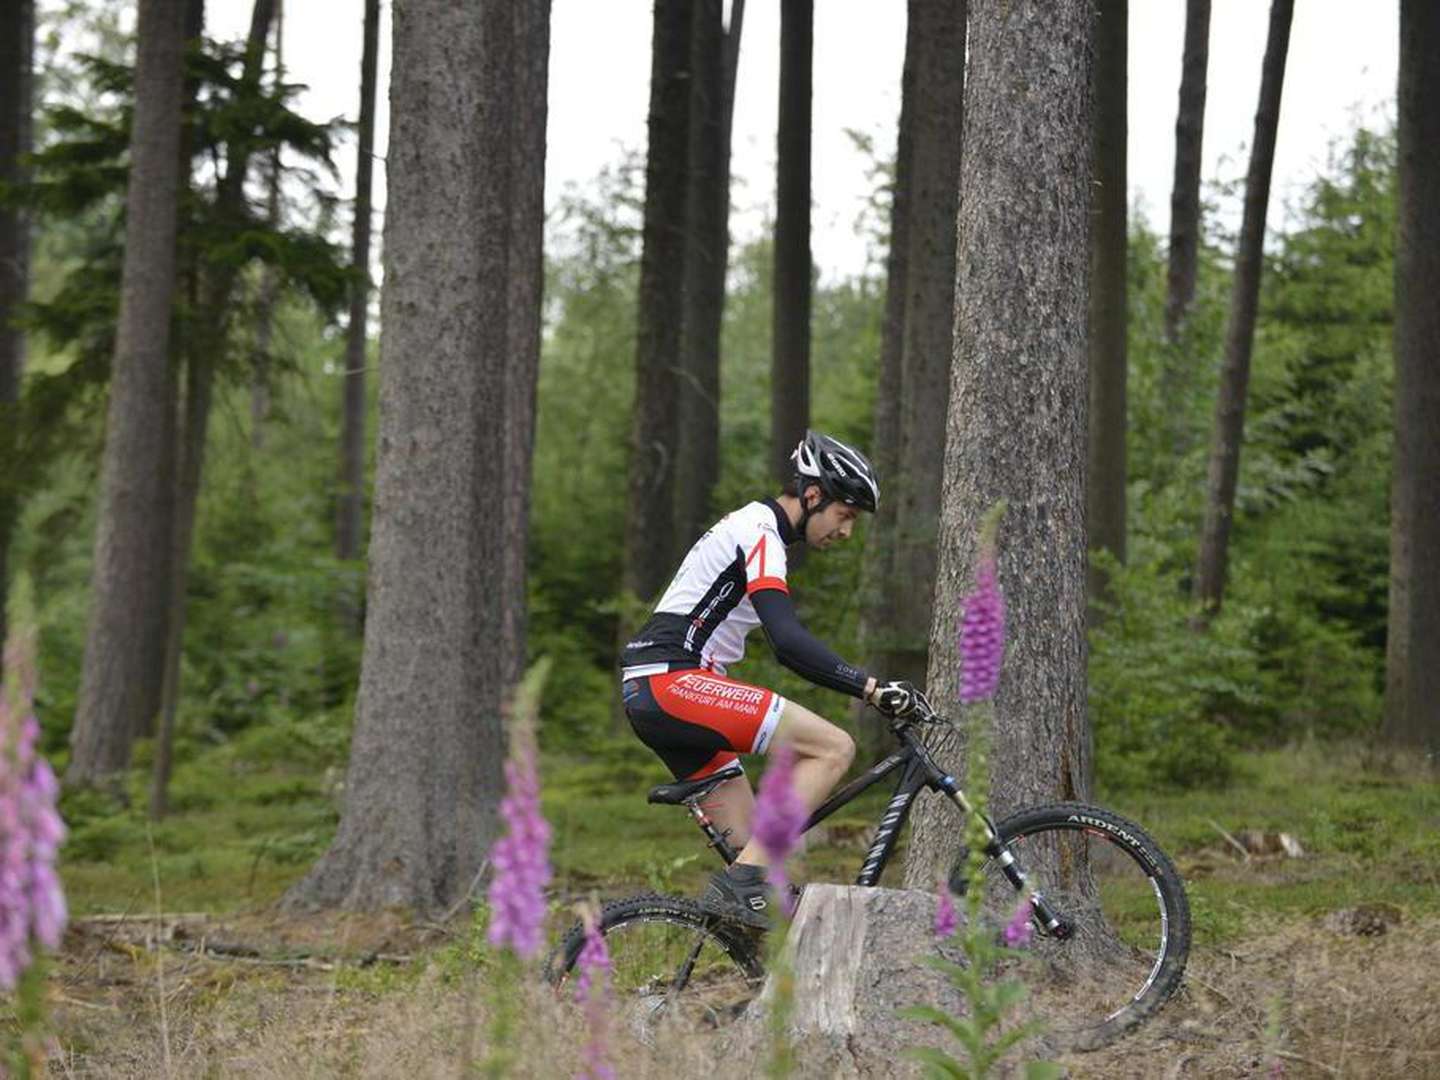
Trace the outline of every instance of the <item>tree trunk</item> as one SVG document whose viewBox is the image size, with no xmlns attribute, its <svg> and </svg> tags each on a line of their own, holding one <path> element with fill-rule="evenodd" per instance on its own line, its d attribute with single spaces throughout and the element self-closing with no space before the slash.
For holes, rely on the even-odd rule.
<svg viewBox="0 0 1440 1080">
<path fill-rule="evenodd" d="M 674 542 L 675 471 L 679 434 L 676 375 L 682 340 L 683 287 L 686 255 L 691 30 L 694 11 L 690 0 L 656 0 L 655 7 L 643 243 L 640 273 L 635 397 L 629 475 L 624 583 L 626 590 L 646 600 L 653 598 L 674 570 L 671 547 Z"/>
<path fill-rule="evenodd" d="M 898 473 L 901 439 L 900 411 L 909 235 L 910 176 L 913 145 L 917 45 L 912 40 L 917 24 L 912 20 L 907 23 L 906 59 L 902 73 L 902 91 L 892 192 L 889 245 L 886 261 L 887 288 L 882 328 L 880 363 L 873 408 L 873 433 L 870 457 L 884 486 Z M 896 499 L 883 497 L 865 535 L 859 617 L 859 637 L 868 670 L 879 672 L 889 670 L 888 654 L 895 635 L 890 625 L 896 616 L 893 600 L 887 591 L 891 582 L 896 521 Z M 852 710 L 858 747 L 857 762 L 862 765 L 890 751 L 892 738 L 860 702 Z"/>
<path fill-rule="evenodd" d="M 1384 740 L 1392 746 L 1424 750 L 1432 764 L 1440 759 L 1440 568 L 1435 552 L 1440 551 L 1440 341 L 1440 183 L 1440 9 L 1421 0 L 1402 0 L 1400 8 L 1398 211 L 1395 270 L 1395 440 L 1391 519 L 1391 553 Z"/>
<path fill-rule="evenodd" d="M 906 291 L 900 395 L 900 458 L 896 472 L 888 480 L 889 498 L 896 503 L 893 555 L 887 591 L 892 612 L 888 627 L 890 641 L 881 678 L 910 680 L 922 686 L 926 677 L 954 329 L 956 274 L 956 226 L 960 171 L 966 24 L 965 4 L 947 0 L 911 0 L 908 48 L 915 47 L 914 103 L 910 155 Z"/>
<path fill-rule="evenodd" d="M 771 448 L 774 473 L 782 483 L 793 473 L 790 455 L 804 436 L 809 422 L 811 279 L 810 217 L 811 199 L 811 112 L 813 45 L 813 0 L 781 0 L 779 105 L 777 143 L 777 193 L 774 245 Z"/>
<path fill-rule="evenodd" d="M 367 321 L 371 291 L 370 268 L 370 244 L 372 221 L 372 186 L 380 0 L 365 0 L 363 49 L 361 66 L 359 120 L 351 267 L 355 276 L 351 289 L 342 390 L 341 446 L 335 544 L 336 558 L 343 561 L 361 558 L 364 519 Z M 347 621 L 359 632 L 358 606 Z"/>
<path fill-rule="evenodd" d="M 140 0 L 138 20 L 138 52 L 120 308 L 101 477 L 99 518 L 92 576 L 93 598 L 67 782 L 75 786 L 107 783 L 128 766 L 133 733 L 154 718 L 161 696 L 170 574 L 169 559 L 156 553 L 170 551 L 174 490 L 175 389 L 169 354 L 172 295 L 175 284 L 185 0 Z"/>
<path fill-rule="evenodd" d="M 228 310 L 237 272 L 233 265 L 204 267 L 198 316 L 182 339 L 186 360 L 185 396 L 176 451 L 177 471 L 171 543 L 169 599 L 161 701 L 150 796 L 150 814 L 157 818 L 167 813 L 173 739 L 179 703 L 189 564 L 202 476 L 216 364 L 228 347 Z M 226 147 L 227 171 L 219 186 L 217 217 L 222 222 L 238 223 L 245 214 L 243 186 L 251 155 L 248 148 L 233 142 Z M 255 0 L 242 79 L 251 92 L 259 88 L 266 45 L 276 0 Z M 203 2 L 191 0 L 187 17 L 186 40 L 198 40 L 203 29 Z M 192 132 L 187 121 L 182 134 L 183 167 L 188 173 Z"/>
<path fill-rule="evenodd" d="M 1245 407 L 1263 260 L 1264 230 L 1294 0 L 1273 0 L 1246 189 L 1241 230 L 1238 242 L 1230 314 L 1208 466 L 1205 515 L 1196 566 L 1194 596 L 1202 608 L 1202 621 L 1216 613 L 1222 602 L 1244 424 Z"/>
<path fill-rule="evenodd" d="M 549 0 L 521 4 L 515 15 L 513 55 L 517 122 L 511 133 L 509 340 L 505 370 L 506 410 L 502 509 L 504 517 L 504 589 L 502 654 L 505 694 L 509 695 L 522 676 L 526 662 L 527 561 L 537 382 L 541 350 L 543 284 L 544 280 L 543 245 L 547 87 L 549 52 Z"/>
<path fill-rule="evenodd" d="M 1126 556 L 1127 319 L 1127 118 L 1126 114 L 1128 0 L 1099 0 L 1097 7 L 1094 100 L 1094 172 L 1089 319 L 1090 406 L 1088 477 L 1088 526 L 1090 551 L 1106 551 L 1123 563 Z M 1089 569 L 1090 617 L 1095 621 L 1106 590 L 1106 576 L 1093 563 Z"/>
<path fill-rule="evenodd" d="M 685 277 L 683 348 L 684 366 L 677 386 L 680 426 L 674 488 L 676 528 L 670 563 L 681 557 L 695 539 L 711 524 L 711 495 L 719 470 L 720 347 L 729 247 L 730 126 L 738 49 L 743 3 L 733 13 L 728 34 L 723 27 L 721 0 L 701 0 L 695 6 L 690 111 L 689 190 L 687 208 L 689 222 Z"/>
<path fill-rule="evenodd" d="M 251 389 L 251 446 L 256 452 L 264 448 L 265 426 L 270 414 L 272 394 L 271 353 L 274 325 L 274 312 L 279 290 L 279 275 L 271 265 L 262 267 L 258 290 L 256 332 Z M 272 229 L 278 229 L 281 221 L 280 190 L 282 171 L 282 154 L 280 146 L 276 144 L 271 155 L 267 194 L 267 221 Z M 275 0 L 274 84 L 278 94 L 284 84 L 284 0 Z"/>
<path fill-rule="evenodd" d="M 29 152 L 34 25 L 34 0 L 13 0 L 0 15 L 0 185 L 21 183 L 26 176 L 20 157 Z M 24 365 L 25 347 L 24 334 L 11 322 L 28 293 L 29 230 L 27 216 L 18 208 L 0 204 L 0 458 L 9 458 L 8 443 L 16 429 L 14 413 L 18 406 L 20 380 Z M 18 502 L 5 481 L 0 481 L 0 644 L 7 639 L 8 551 L 18 512 Z M 4 662 L 0 661 L 0 679 Z"/>
<path fill-rule="evenodd" d="M 976 533 L 981 516 L 1001 498 L 1010 504 L 1000 533 L 999 572 L 1009 612 L 1005 669 L 996 698 L 991 758 L 991 811 L 997 818 L 1022 805 L 1083 796 L 1087 771 L 1085 453 L 1088 412 L 1086 326 L 1089 269 L 1091 30 L 1088 5 L 1049 5 L 1036 0 L 975 0 L 971 4 L 958 225 L 956 335 L 949 409 L 928 687 L 941 709 L 956 701 L 960 682 L 956 635 L 962 597 L 972 588 Z M 917 805 L 905 881 L 928 889 L 954 854 L 953 809 L 928 796 Z M 1016 72 L 1028 73 L 1017 88 Z"/>
<path fill-rule="evenodd" d="M 1176 149 L 1172 191 L 1165 330 L 1167 341 L 1177 343 L 1195 294 L 1200 233 L 1200 206 L 1199 199 L 1208 62 L 1208 46 L 1211 0 L 1187 0 L 1181 79 L 1175 132 Z"/>
<path fill-rule="evenodd" d="M 504 550 L 512 533 L 505 475 L 515 426 L 531 419 L 510 416 L 518 384 L 506 368 L 534 361 L 510 353 L 522 326 L 535 326 L 536 314 L 511 310 L 520 296 L 535 304 L 534 290 L 517 287 L 513 274 L 533 275 L 539 259 L 538 164 L 517 168 L 539 138 L 527 125 L 543 110 L 550 5 L 544 0 L 471 9 L 438 0 L 410 0 L 395 4 L 391 139 L 387 157 L 389 200 L 385 223 L 379 438 L 363 662 L 348 774 L 346 808 L 331 848 L 286 898 L 287 906 L 371 910 L 400 905 L 428 912 L 450 906 L 470 889 L 496 831 L 504 746 L 501 712 L 507 662 L 503 642 L 516 562 Z"/>
</svg>

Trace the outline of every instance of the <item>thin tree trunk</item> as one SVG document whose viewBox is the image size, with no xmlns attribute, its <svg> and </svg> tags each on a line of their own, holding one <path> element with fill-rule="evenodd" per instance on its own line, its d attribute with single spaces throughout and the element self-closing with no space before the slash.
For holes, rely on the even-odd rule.
<svg viewBox="0 0 1440 1080">
<path fill-rule="evenodd" d="M 693 33 L 688 204 L 689 225 L 686 255 L 683 348 L 684 365 L 677 389 L 680 426 L 675 484 L 676 532 L 669 562 L 673 565 L 711 522 L 711 495 L 719 470 L 720 349 L 729 243 L 730 130 L 739 26 L 733 14 L 728 35 L 723 25 L 721 0 L 700 0 L 696 3 Z"/>
<path fill-rule="evenodd" d="M 335 542 L 336 558 L 343 561 L 360 558 L 364 519 L 367 335 L 368 309 L 371 295 L 370 244 L 372 221 L 372 188 L 380 0 L 365 0 L 364 39 L 361 65 L 359 123 L 351 264 L 354 277 L 351 290 L 342 391 L 342 428 Z M 353 604 L 346 620 L 359 632 L 359 606 Z"/>
<path fill-rule="evenodd" d="M 777 141 L 777 193 L 774 250 L 771 443 L 772 465 L 776 478 L 783 482 L 794 471 L 789 458 L 808 428 L 810 411 L 811 275 L 811 116 L 813 48 L 813 0 L 781 0 L 779 111 Z"/>
<path fill-rule="evenodd" d="M 887 478 L 888 497 L 897 504 L 891 570 L 887 591 L 892 610 L 888 626 L 890 640 L 881 677 L 925 683 L 937 554 L 936 550 L 954 334 L 958 208 L 964 87 L 966 5 L 949 0 L 912 0 L 909 9 L 914 32 L 908 40 L 917 50 L 910 168 L 909 227 L 900 401 L 900 459 L 894 476 Z"/>
<path fill-rule="evenodd" d="M 279 287 L 279 277 L 273 266 L 267 265 L 262 268 L 258 290 L 256 332 L 251 389 L 251 447 L 258 452 L 263 448 L 265 440 L 265 426 L 270 414 L 272 397 L 272 378 L 271 349 L 274 327 L 274 316 Z M 280 188 L 282 173 L 282 151 L 277 143 L 271 154 L 267 196 L 267 220 L 271 229 L 278 229 L 281 220 L 280 203 Z M 281 90 L 284 80 L 284 0 L 275 0 L 274 80 L 277 94 Z"/>
<path fill-rule="evenodd" d="M 1230 536 L 1243 435 L 1246 400 L 1263 262 L 1263 239 L 1294 0 L 1273 0 L 1246 190 L 1242 222 L 1237 251 L 1229 322 L 1209 459 L 1205 515 L 1196 566 L 1194 596 L 1201 606 L 1201 622 L 1219 610 L 1223 598 Z"/>
<path fill-rule="evenodd" d="M 1094 181 L 1089 318 L 1090 381 L 1088 523 L 1090 551 L 1105 551 L 1121 562 L 1126 558 L 1127 406 L 1127 117 L 1126 113 L 1128 0 L 1099 0 L 1097 5 L 1094 104 Z M 1097 564 L 1090 564 L 1088 585 L 1091 621 L 1099 621 L 1099 603 L 1106 597 L 1107 579 Z"/>
<path fill-rule="evenodd" d="M 1175 134 L 1176 149 L 1171 204 L 1171 214 L 1165 318 L 1165 335 L 1170 344 L 1178 343 L 1184 321 L 1193 302 L 1196 284 L 1200 229 L 1200 206 L 1199 199 L 1208 62 L 1208 46 L 1211 0 L 1187 0 L 1181 77 Z"/>
<path fill-rule="evenodd" d="M 128 766 L 133 734 L 156 715 L 161 694 L 170 575 L 169 559 L 155 554 L 170 551 L 174 493 L 175 390 L 169 355 L 172 297 L 176 279 L 176 241 L 186 0 L 139 0 L 138 48 L 121 301 L 101 475 L 100 506 L 92 579 L 93 597 L 67 784 L 106 785 Z"/>
<path fill-rule="evenodd" d="M 991 811 L 999 817 L 1020 805 L 1083 795 L 1087 748 L 1085 611 L 1086 327 L 1089 270 L 1091 27 L 1089 5 L 1054 5 L 1035 0 L 971 0 L 959 210 L 956 323 L 928 686 L 936 702 L 955 702 L 960 684 L 956 636 L 961 601 L 973 581 L 976 529 L 983 514 L 1001 498 L 1009 501 L 1000 536 L 999 572 L 1009 611 L 1004 671 L 996 698 L 991 757 Z M 904 881 L 911 887 L 931 888 L 957 851 L 955 810 L 943 801 L 927 797 L 917 807 Z M 944 750 L 947 764 L 962 766 L 964 735 Z M 1015 72 L 1028 72 L 1023 95 L 1015 93 Z"/>
<path fill-rule="evenodd" d="M 331 849 L 286 898 L 287 906 L 374 910 L 398 905 L 428 912 L 452 906 L 471 884 L 496 833 L 504 751 L 501 707 L 505 686 L 504 608 L 515 563 L 508 558 L 507 446 L 515 419 L 507 414 L 518 393 L 506 367 L 531 361 L 509 354 L 521 332 L 539 316 L 509 310 L 516 297 L 537 295 L 512 283 L 513 273 L 535 274 L 540 241 L 535 164 L 526 162 L 537 136 L 524 126 L 544 110 L 549 4 L 544 0 L 485 6 L 478 13 L 443 0 L 411 0 L 394 8 L 394 67 L 384 252 L 379 436 L 364 654 L 342 821 Z M 517 198 L 532 215 L 521 223 Z"/>
<path fill-rule="evenodd" d="M 34 0 L 13 0 L 0 15 L 0 185 L 22 183 L 26 172 L 20 158 L 30 150 L 31 100 L 34 30 Z M 12 323 L 28 292 L 29 225 L 26 215 L 17 207 L 0 205 L 0 460 L 10 456 L 25 355 L 25 340 L 22 331 Z M 9 575 L 8 552 L 19 509 L 17 497 L 8 489 L 8 480 L 0 480 L 0 643 L 6 641 Z M 4 661 L 0 660 L 0 679 Z"/>
<path fill-rule="evenodd" d="M 906 57 L 902 72 L 902 91 L 893 182 L 889 244 L 886 262 L 887 289 L 882 328 L 880 363 L 873 409 L 873 436 L 869 455 L 884 488 L 897 475 L 901 443 L 900 409 L 908 267 L 911 171 L 918 47 L 913 39 L 918 25 L 912 20 L 907 23 Z M 883 496 L 865 537 L 859 619 L 859 634 L 868 670 L 880 672 L 892 669 L 888 659 L 894 635 L 890 625 L 896 615 L 893 599 L 887 592 L 892 576 L 897 499 Z M 858 748 L 857 760 L 862 764 L 889 750 L 893 740 L 859 702 L 853 711 Z"/>
<path fill-rule="evenodd" d="M 171 576 L 161 702 L 150 793 L 151 816 L 162 817 L 168 810 L 168 789 L 175 726 L 181 689 L 180 678 L 185 626 L 189 564 L 203 470 L 216 362 L 228 346 L 228 309 L 236 274 L 234 267 L 224 266 L 201 273 L 199 315 L 182 340 L 186 357 L 185 397 L 176 453 L 177 469 L 170 565 Z M 227 172 L 219 187 L 217 215 L 220 220 L 236 223 L 244 216 L 243 185 L 249 164 L 250 149 L 232 143 L 227 148 Z M 252 94 L 259 86 L 275 0 L 257 0 L 253 14 L 242 80 Z M 197 40 L 203 27 L 203 4 L 192 1 L 187 19 L 187 39 Z M 192 135 L 187 124 L 181 138 L 182 147 L 188 147 Z"/>
<path fill-rule="evenodd" d="M 1391 746 L 1423 750 L 1432 764 L 1440 760 L 1440 564 L 1440 390 L 1440 212 L 1440 8 L 1423 0 L 1400 0 L 1398 215 L 1395 269 L 1395 440 L 1391 514 L 1391 555 L 1384 739 Z"/>
<path fill-rule="evenodd" d="M 624 584 L 627 591 L 647 601 L 656 594 L 675 567 L 671 564 L 675 502 L 673 488 L 679 435 L 676 373 L 681 349 L 689 135 L 690 51 L 693 4 L 688 0 L 656 0 L 655 7 L 643 243 L 640 273 L 635 395 L 629 475 Z M 622 641 L 629 630 L 621 628 Z"/>
</svg>

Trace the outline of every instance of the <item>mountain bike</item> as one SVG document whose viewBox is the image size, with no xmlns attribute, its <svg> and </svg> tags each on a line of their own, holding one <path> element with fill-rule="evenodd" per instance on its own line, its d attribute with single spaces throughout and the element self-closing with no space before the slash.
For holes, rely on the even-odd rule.
<svg viewBox="0 0 1440 1080">
<path fill-rule="evenodd" d="M 1031 1007 L 1058 1046 L 1092 1050 L 1115 1040 L 1157 1012 L 1181 984 L 1192 934 L 1185 887 L 1171 860 L 1139 825 L 1107 809 L 1071 801 L 1022 809 L 996 824 L 982 814 L 986 830 L 983 909 L 998 928 L 1023 898 L 1031 902 L 1033 937 L 1020 958 Z M 765 974 L 763 932 L 702 910 L 694 900 L 646 893 L 604 904 L 598 922 L 612 959 L 612 987 L 642 1039 L 661 1019 L 677 1017 L 717 1027 L 737 1016 L 758 992 Z M 913 712 L 888 724 L 901 746 L 831 796 L 808 818 L 807 832 L 889 775 L 900 774 L 893 795 L 882 813 L 854 884 L 877 886 L 916 798 L 926 788 L 945 797 L 961 815 L 948 886 L 958 894 L 968 887 L 968 851 L 959 839 L 974 806 L 920 736 L 925 727 L 954 726 L 921 698 Z M 732 863 L 738 854 L 705 813 L 701 802 L 714 787 L 741 772 L 737 763 L 703 779 L 662 784 L 648 793 L 651 804 L 684 805 L 720 858 Z M 583 947 L 583 929 L 577 925 L 564 937 L 547 963 L 547 979 L 564 987 Z"/>
</svg>

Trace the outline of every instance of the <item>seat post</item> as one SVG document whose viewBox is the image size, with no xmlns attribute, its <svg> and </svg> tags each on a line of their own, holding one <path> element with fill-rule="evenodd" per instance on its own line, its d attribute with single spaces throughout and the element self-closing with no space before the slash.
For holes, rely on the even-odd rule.
<svg viewBox="0 0 1440 1080">
<path fill-rule="evenodd" d="M 733 864 L 739 855 L 728 842 L 729 830 L 722 832 L 716 828 L 713 822 L 700 805 L 700 795 L 685 800 L 685 805 L 707 839 L 708 846 L 716 849 L 727 865 Z"/>
</svg>

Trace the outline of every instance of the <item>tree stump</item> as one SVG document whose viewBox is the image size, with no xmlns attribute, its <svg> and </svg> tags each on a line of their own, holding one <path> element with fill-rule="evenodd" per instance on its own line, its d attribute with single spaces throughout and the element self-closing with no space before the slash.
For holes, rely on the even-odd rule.
<svg viewBox="0 0 1440 1080">
<path fill-rule="evenodd" d="M 949 1034 L 932 1025 L 899 1017 L 898 1010 L 915 1004 L 933 1005 L 955 1015 L 968 1015 L 968 1003 L 945 975 L 925 963 L 924 957 L 936 955 L 959 961 L 961 952 L 954 938 L 942 947 L 932 933 L 938 897 L 917 891 L 819 884 L 807 886 L 783 947 L 795 979 L 790 1028 L 801 1076 L 886 1077 L 920 1075 L 919 1064 L 903 1056 L 905 1048 L 932 1045 L 954 1050 Z M 777 978 L 771 973 L 758 997 L 722 1039 L 727 1055 L 762 1058 L 768 1049 L 770 1012 Z"/>
</svg>

